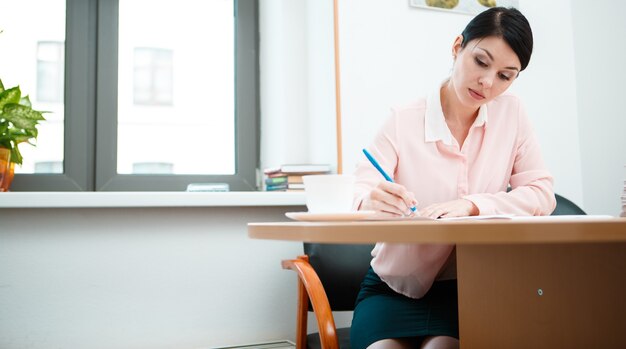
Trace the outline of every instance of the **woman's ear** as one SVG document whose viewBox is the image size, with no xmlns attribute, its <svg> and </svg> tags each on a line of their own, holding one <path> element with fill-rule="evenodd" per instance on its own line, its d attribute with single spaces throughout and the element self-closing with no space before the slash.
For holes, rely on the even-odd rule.
<svg viewBox="0 0 626 349">
<path fill-rule="evenodd" d="M 455 60 L 462 48 L 463 38 L 463 36 L 462 35 L 458 35 L 455 39 L 455 40 L 452 47 L 452 54 Z"/>
</svg>

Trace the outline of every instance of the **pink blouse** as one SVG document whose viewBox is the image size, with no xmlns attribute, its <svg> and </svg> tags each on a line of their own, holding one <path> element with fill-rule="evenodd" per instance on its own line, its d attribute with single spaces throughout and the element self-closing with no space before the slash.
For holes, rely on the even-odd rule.
<svg viewBox="0 0 626 349">
<path fill-rule="evenodd" d="M 418 210 L 430 204 L 463 198 L 472 201 L 477 207 L 481 215 L 502 214 L 529 215 L 548 215 L 554 210 L 556 203 L 553 191 L 553 178 L 544 166 L 539 146 L 525 111 L 518 98 L 510 94 L 503 94 L 480 108 L 477 117 L 461 148 L 451 133 L 445 121 L 440 101 L 440 91 L 438 87 L 432 94 L 405 107 L 392 109 L 392 114 L 378 133 L 373 143 L 368 149 L 381 166 L 394 180 L 415 194 Z M 456 265 L 452 245 L 377 243 L 372 252 L 373 259 L 371 264 L 375 272 L 395 291 L 413 298 L 420 298 L 427 292 L 435 279 L 448 279 L 456 277 Z M 354 208 L 358 208 L 371 189 L 384 179 L 378 171 L 365 158 L 358 165 L 356 171 L 357 181 Z M 513 188 L 510 192 L 506 192 L 508 184 Z"/>
</svg>

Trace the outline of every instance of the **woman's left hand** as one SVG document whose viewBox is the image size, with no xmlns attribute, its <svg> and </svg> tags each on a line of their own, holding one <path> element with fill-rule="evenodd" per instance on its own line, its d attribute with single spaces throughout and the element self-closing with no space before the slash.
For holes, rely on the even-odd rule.
<svg viewBox="0 0 626 349">
<path fill-rule="evenodd" d="M 420 210 L 419 215 L 424 217 L 435 218 L 457 217 L 462 216 L 467 216 L 478 215 L 479 211 L 475 204 L 472 201 L 464 199 L 459 199 L 440 203 L 432 204 Z"/>
</svg>

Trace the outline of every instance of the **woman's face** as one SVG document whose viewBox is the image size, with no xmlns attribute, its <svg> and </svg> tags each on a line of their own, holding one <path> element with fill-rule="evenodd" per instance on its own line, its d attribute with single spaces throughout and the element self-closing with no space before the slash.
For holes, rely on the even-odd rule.
<svg viewBox="0 0 626 349">
<path fill-rule="evenodd" d="M 458 36 L 453 46 L 453 53 L 456 58 L 451 79 L 458 99 L 461 104 L 468 107 L 477 108 L 490 101 L 504 92 L 516 78 L 521 68 L 521 64 L 516 54 L 501 37 L 488 37 L 471 41 L 461 49 L 462 37 Z"/>
</svg>

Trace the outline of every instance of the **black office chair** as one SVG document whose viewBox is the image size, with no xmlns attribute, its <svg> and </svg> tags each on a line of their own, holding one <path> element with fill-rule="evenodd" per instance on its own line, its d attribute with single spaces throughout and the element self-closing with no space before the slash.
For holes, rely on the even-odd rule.
<svg viewBox="0 0 626 349">
<path fill-rule="evenodd" d="M 559 195 L 560 194 L 555 194 L 557 204 L 555 209 L 551 215 L 587 215 L 584 211 L 574 203 L 568 199 Z"/>
<path fill-rule="evenodd" d="M 350 349 L 350 327 L 336 329 L 332 311 L 352 311 L 362 281 L 370 265 L 372 245 L 304 243 L 304 256 L 300 256 L 294 260 L 286 260 L 282 262 L 283 268 L 296 271 L 299 277 L 297 326 L 296 341 L 297 349 L 339 349 Z M 557 204 L 552 215 L 585 215 L 584 211 L 571 201 L 555 193 Z M 311 310 L 315 313 L 318 324 L 319 332 L 307 335 L 307 314 Z"/>
</svg>

